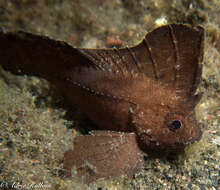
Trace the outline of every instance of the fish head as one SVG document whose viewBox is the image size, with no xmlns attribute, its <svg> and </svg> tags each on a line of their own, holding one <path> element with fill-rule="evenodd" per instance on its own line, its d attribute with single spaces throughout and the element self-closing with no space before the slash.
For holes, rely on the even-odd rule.
<svg viewBox="0 0 220 190">
<path fill-rule="evenodd" d="M 132 124 L 136 131 L 137 136 L 141 147 L 145 150 L 157 150 L 174 151 L 182 149 L 187 145 L 200 140 L 202 135 L 200 127 L 196 120 L 196 118 L 194 110 L 188 110 L 185 108 L 179 111 L 171 112 L 164 111 L 154 112 L 149 111 L 145 112 L 141 110 L 136 110 L 136 112 L 133 112 L 133 117 Z"/>
</svg>

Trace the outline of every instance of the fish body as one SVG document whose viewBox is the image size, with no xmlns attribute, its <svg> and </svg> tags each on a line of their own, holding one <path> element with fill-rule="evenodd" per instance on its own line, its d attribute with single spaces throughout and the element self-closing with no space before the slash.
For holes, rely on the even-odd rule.
<svg viewBox="0 0 220 190">
<path fill-rule="evenodd" d="M 202 133 L 196 121 L 194 109 L 201 97 L 201 94 L 195 94 L 198 85 L 201 78 L 204 40 L 204 30 L 201 26 L 193 28 L 183 24 L 170 24 L 158 28 L 147 34 L 141 43 L 133 47 L 118 49 L 84 49 L 74 48 L 63 42 L 52 40 L 48 38 L 23 32 L 0 33 L 0 57 L 3 68 L 16 74 L 22 74 L 33 75 L 47 79 L 61 90 L 71 103 L 76 104 L 96 123 L 98 128 L 103 130 L 87 135 L 77 137 L 74 142 L 74 149 L 66 152 L 64 156 L 64 168 L 66 176 L 70 176 L 73 169 L 77 171 L 77 175 L 83 178 L 85 183 L 89 183 L 99 178 L 105 178 L 117 176 L 123 174 L 130 175 L 134 174 L 146 153 L 152 150 L 178 150 L 183 148 L 188 144 L 200 140 Z"/>
</svg>

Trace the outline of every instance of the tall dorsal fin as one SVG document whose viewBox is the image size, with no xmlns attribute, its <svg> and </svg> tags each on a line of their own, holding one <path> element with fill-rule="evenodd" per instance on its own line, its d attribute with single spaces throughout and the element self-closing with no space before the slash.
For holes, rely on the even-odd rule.
<svg viewBox="0 0 220 190">
<path fill-rule="evenodd" d="M 147 77 L 161 82 L 166 86 L 173 87 L 180 96 L 187 98 L 194 94 L 201 76 L 202 67 L 201 63 L 203 58 L 204 34 L 204 29 L 200 27 L 193 28 L 186 25 L 178 24 L 173 24 L 160 27 L 147 34 L 141 43 L 136 46 L 130 48 L 114 49 L 80 49 L 79 51 L 94 63 L 104 70 L 111 72 L 132 73 L 143 74 Z"/>
</svg>

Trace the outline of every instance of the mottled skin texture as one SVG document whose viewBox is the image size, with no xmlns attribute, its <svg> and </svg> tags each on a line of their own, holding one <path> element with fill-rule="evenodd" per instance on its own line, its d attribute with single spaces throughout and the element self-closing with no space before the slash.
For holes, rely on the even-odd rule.
<svg viewBox="0 0 220 190">
<path fill-rule="evenodd" d="M 195 117 L 194 108 L 202 95 L 194 95 L 201 77 L 204 39 L 204 30 L 200 27 L 192 28 L 188 26 L 179 24 L 173 24 L 160 27 L 147 35 L 141 43 L 134 47 L 121 49 L 80 49 L 74 48 L 62 42 L 58 42 L 47 38 L 22 32 L 6 33 L 0 33 L 0 57 L 3 68 L 16 74 L 24 74 L 33 75 L 45 78 L 62 90 L 71 103 L 76 104 L 93 120 L 102 131 L 94 132 L 90 135 L 76 137 L 74 144 L 74 149 L 66 152 L 64 158 L 64 168 L 66 176 L 71 176 L 71 171 L 78 171 L 77 175 L 87 184 L 100 177 L 114 177 L 122 174 L 133 175 L 142 161 L 144 156 L 152 150 L 160 150 L 174 151 L 184 148 L 187 144 L 197 141 L 201 138 L 201 132 Z"/>
</svg>

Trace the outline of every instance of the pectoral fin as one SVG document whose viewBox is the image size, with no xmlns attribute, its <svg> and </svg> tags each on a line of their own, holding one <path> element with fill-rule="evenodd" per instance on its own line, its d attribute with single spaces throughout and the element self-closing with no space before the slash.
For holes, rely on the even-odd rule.
<svg viewBox="0 0 220 190">
<path fill-rule="evenodd" d="M 64 156 L 64 168 L 66 176 L 70 176 L 75 173 L 77 177 L 81 179 L 83 183 L 90 183 L 95 180 L 99 178 L 107 178 L 119 176 L 124 175 L 130 176 L 134 174 L 140 166 L 144 154 L 139 148 L 136 141 L 136 133 L 128 133 L 105 131 L 99 131 L 90 135 L 82 136 L 77 137 L 74 143 L 74 149 L 66 152 Z"/>
</svg>

